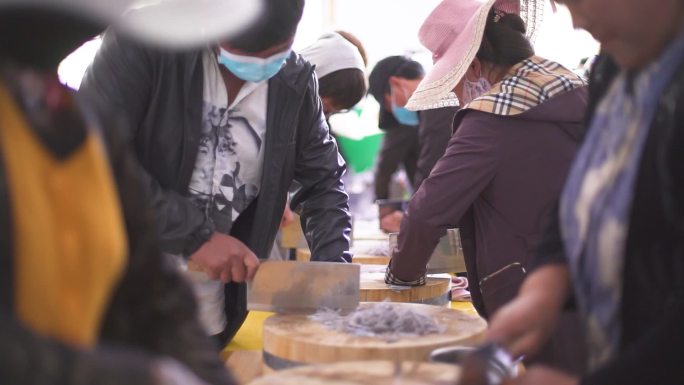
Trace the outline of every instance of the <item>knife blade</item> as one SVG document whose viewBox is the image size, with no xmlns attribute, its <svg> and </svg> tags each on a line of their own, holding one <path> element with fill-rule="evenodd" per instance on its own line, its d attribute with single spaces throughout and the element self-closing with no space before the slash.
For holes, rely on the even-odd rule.
<svg viewBox="0 0 684 385">
<path fill-rule="evenodd" d="M 312 313 L 323 308 L 339 310 L 344 312 L 354 310 L 359 305 L 360 292 L 360 265 L 348 263 L 318 262 L 268 261 L 261 264 L 248 288 L 248 297 L 247 306 L 249 310 L 283 313 Z"/>
</svg>

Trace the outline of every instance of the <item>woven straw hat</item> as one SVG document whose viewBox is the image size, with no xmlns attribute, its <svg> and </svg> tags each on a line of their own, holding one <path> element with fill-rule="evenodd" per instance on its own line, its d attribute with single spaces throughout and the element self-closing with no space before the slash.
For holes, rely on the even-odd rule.
<svg viewBox="0 0 684 385">
<path fill-rule="evenodd" d="M 493 8 L 503 12 L 519 14 L 526 24 L 528 38 L 533 39 L 542 20 L 544 7 L 544 0 L 443 0 L 426 19 L 419 32 L 419 40 L 433 55 L 434 66 L 427 74 L 410 99 L 406 107 L 411 110 L 424 110 L 458 105 L 457 96 L 452 91 L 464 75 L 480 48 L 489 12 Z"/>
</svg>

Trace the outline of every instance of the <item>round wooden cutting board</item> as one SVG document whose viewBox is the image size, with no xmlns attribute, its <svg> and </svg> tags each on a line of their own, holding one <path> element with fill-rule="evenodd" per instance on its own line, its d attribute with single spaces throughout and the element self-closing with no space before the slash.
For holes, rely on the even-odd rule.
<svg viewBox="0 0 684 385">
<path fill-rule="evenodd" d="M 381 302 L 385 301 L 394 302 L 419 303 L 441 306 L 448 306 L 451 280 L 451 277 L 447 274 L 433 275 L 427 278 L 425 285 L 413 287 L 397 287 L 389 286 L 384 282 L 386 266 L 378 265 L 364 265 L 361 270 L 360 293 L 360 300 L 363 302 Z"/>
<path fill-rule="evenodd" d="M 455 384 L 460 375 L 460 368 L 455 365 L 421 362 L 411 362 L 368 361 L 364 362 L 345 362 L 326 365 L 308 366 L 286 370 L 260 378 L 250 383 L 250 385 L 399 385 L 448 385 Z"/>
<path fill-rule="evenodd" d="M 427 361 L 430 352 L 437 348 L 450 345 L 474 345 L 482 341 L 486 327 L 486 321 L 480 317 L 457 310 L 427 305 L 403 303 L 397 303 L 396 306 L 406 306 L 430 316 L 439 324 L 446 327 L 445 333 L 411 337 L 400 337 L 397 341 L 390 342 L 380 337 L 357 336 L 332 330 L 305 315 L 276 315 L 267 319 L 264 324 L 263 335 L 263 343 L 264 361 L 267 368 L 279 370 L 304 364 L 333 363 L 343 361 L 384 360 L 399 361 Z M 381 305 L 378 303 L 361 303 L 360 308 Z"/>
<path fill-rule="evenodd" d="M 389 256 L 354 254 L 352 258 L 352 263 L 357 263 L 365 265 L 383 265 L 387 266 L 389 264 L 390 258 Z M 298 248 L 296 251 L 296 261 L 306 262 L 311 260 L 311 251 L 307 248 Z"/>
<path fill-rule="evenodd" d="M 358 263 L 364 265 L 382 265 L 386 266 L 389 264 L 390 258 L 389 256 L 385 256 L 363 255 L 354 255 L 352 258 L 352 263 Z"/>
</svg>

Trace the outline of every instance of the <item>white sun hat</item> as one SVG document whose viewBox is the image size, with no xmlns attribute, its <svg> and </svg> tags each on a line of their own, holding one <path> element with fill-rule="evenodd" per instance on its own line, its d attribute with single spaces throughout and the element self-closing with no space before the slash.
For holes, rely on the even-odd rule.
<svg viewBox="0 0 684 385">
<path fill-rule="evenodd" d="M 319 79 L 334 72 L 345 69 L 358 69 L 365 73 L 365 65 L 358 48 L 339 34 L 334 32 L 321 35 L 315 43 L 303 49 L 299 52 L 305 59 L 316 66 L 315 69 L 316 74 Z"/>
<path fill-rule="evenodd" d="M 50 9 L 72 14 L 113 27 L 138 39 L 161 45 L 180 47 L 195 45 L 222 38 L 229 37 L 242 31 L 258 18 L 263 7 L 262 0 L 106 0 L 0 0 L 0 9 L 27 9 L 32 8 Z"/>
</svg>

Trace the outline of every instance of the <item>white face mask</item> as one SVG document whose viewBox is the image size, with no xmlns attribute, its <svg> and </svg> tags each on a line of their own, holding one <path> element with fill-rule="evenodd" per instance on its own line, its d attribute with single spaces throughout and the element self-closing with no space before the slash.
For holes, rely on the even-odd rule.
<svg viewBox="0 0 684 385">
<path fill-rule="evenodd" d="M 475 81 L 471 81 L 464 77 L 463 90 L 463 97 L 461 101 L 461 106 L 464 106 L 485 93 L 490 90 L 492 86 L 486 78 L 482 77 Z"/>
</svg>

